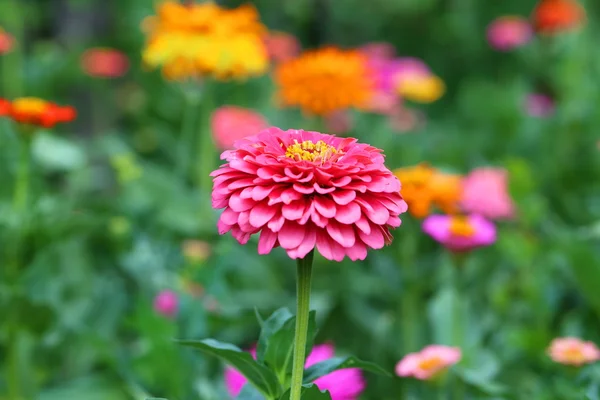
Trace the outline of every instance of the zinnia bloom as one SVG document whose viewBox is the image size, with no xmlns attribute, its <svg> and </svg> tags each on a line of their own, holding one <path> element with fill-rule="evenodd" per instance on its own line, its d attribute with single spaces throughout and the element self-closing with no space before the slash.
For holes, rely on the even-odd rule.
<svg viewBox="0 0 600 400">
<path fill-rule="evenodd" d="M 398 78 L 397 91 L 403 98 L 420 103 L 431 103 L 442 97 L 445 91 L 445 84 L 440 78 L 434 75 L 420 76 L 422 75 L 415 75 L 413 76 L 407 76 L 403 78 Z"/>
<path fill-rule="evenodd" d="M 162 315 L 170 318 L 175 316 L 178 310 L 178 299 L 177 294 L 169 290 L 164 290 L 157 295 L 154 300 L 154 308 L 156 312 Z"/>
<path fill-rule="evenodd" d="M 270 126 L 265 118 L 257 112 L 247 109 L 235 106 L 222 106 L 213 112 L 211 119 L 211 127 L 213 138 L 217 146 L 223 150 L 232 149 L 235 142 L 238 140 L 248 136 L 253 136 Z"/>
<path fill-rule="evenodd" d="M 459 362 L 463 356 L 460 348 L 440 345 L 431 345 L 426 347 L 418 353 L 411 353 L 405 356 L 396 366 L 395 370 L 397 375 L 403 377 L 413 377 L 420 380 L 427 380 L 434 379 L 445 371 L 451 366 Z"/>
<path fill-rule="evenodd" d="M 462 194 L 462 181 L 459 175 L 444 173 L 426 164 L 422 163 L 415 166 L 396 169 L 394 173 L 402 183 L 401 193 L 408 206 L 409 213 L 418 218 L 423 218 L 430 214 L 434 206 L 449 214 L 455 213 L 459 211 L 459 204 Z"/>
<path fill-rule="evenodd" d="M 553 361 L 563 364 L 576 366 L 580 366 L 598 361 L 600 360 L 600 349 L 593 343 L 588 341 L 584 341 L 578 338 L 572 337 L 567 337 L 565 338 L 557 338 L 553 340 L 548 350 L 548 352 Z"/>
<path fill-rule="evenodd" d="M 234 150 L 224 152 L 221 157 L 228 162 L 210 175 L 214 177 L 213 208 L 224 209 L 218 223 L 219 234 L 230 232 L 241 244 L 245 244 L 253 234 L 261 232 L 258 247 L 259 254 L 268 254 L 274 247 L 281 246 L 292 259 L 303 258 L 315 247 L 326 259 L 340 261 L 346 256 L 353 260 L 365 259 L 368 248 L 378 249 L 391 242 L 390 228 L 398 227 L 401 223 L 399 216 L 408 207 L 400 195 L 400 183 L 384 165 L 384 157 L 379 149 L 358 142 L 353 138 L 341 138 L 316 132 L 297 130 L 283 131 L 277 128 L 270 128 L 253 137 L 237 141 Z"/>
<path fill-rule="evenodd" d="M 490 45 L 494 48 L 501 51 L 508 51 L 524 45 L 529 42 L 533 34 L 532 29 L 528 21 L 524 18 L 517 16 L 504 16 L 496 19 L 488 26 L 487 33 L 487 38 Z"/>
<path fill-rule="evenodd" d="M 528 96 L 526 100 L 526 109 L 529 115 L 535 117 L 542 118 L 547 117 L 553 114 L 555 109 L 555 105 L 554 101 L 551 97 L 544 94 L 537 93 L 533 93 Z"/>
<path fill-rule="evenodd" d="M 470 213 L 478 214 L 491 219 L 498 219 L 513 218 L 515 210 L 514 204 L 508 192 L 508 175 L 505 169 L 484 167 L 476 169 L 467 175 L 463 180 L 462 206 L 465 212 Z"/>
<path fill-rule="evenodd" d="M 0 55 L 5 54 L 11 51 L 14 45 L 14 39 L 11 35 L 6 32 L 1 28 L 0 29 Z"/>
<path fill-rule="evenodd" d="M 335 371 L 316 380 L 314 382 L 320 390 L 329 390 L 332 400 L 356 400 L 365 388 L 366 384 L 360 369 L 353 368 Z M 236 397 L 241 391 L 247 380 L 243 375 L 233 368 L 227 367 L 225 371 L 225 383 L 229 393 L 232 397 Z M 306 360 L 305 368 L 334 357 L 335 353 L 335 349 L 333 345 L 329 344 L 315 345 Z M 253 349 L 249 351 L 256 359 L 256 350 Z"/>
<path fill-rule="evenodd" d="M 266 72 L 269 62 L 267 51 L 263 38 L 266 32 L 266 27 L 260 23 L 257 10 L 251 5 L 246 5 L 233 9 L 222 8 L 212 2 L 183 4 L 168 1 L 158 5 L 157 16 L 144 21 L 143 28 L 147 31 L 149 39 L 143 54 L 143 60 L 149 67 L 162 67 L 163 74 L 167 79 L 178 80 L 193 77 L 197 78 L 208 75 L 221 79 L 238 78 L 260 75 Z"/>
<path fill-rule="evenodd" d="M 282 63 L 277 66 L 275 73 L 275 81 L 279 87 L 278 98 L 282 106 L 300 107 L 305 114 L 324 115 L 349 108 L 366 108 L 372 94 L 372 86 L 371 77 L 368 73 L 367 58 L 357 51 L 346 51 L 331 47 L 304 52 L 297 58 Z"/>
<path fill-rule="evenodd" d="M 59 123 L 70 122 L 76 118 L 76 110 L 70 106 L 60 106 L 54 103 L 37 98 L 31 97 L 24 97 L 18 98 L 10 102 L 4 99 L 0 100 L 0 116 L 7 116 L 19 123 L 24 124 L 36 125 L 50 128 Z"/>
<path fill-rule="evenodd" d="M 585 20 L 585 11 L 581 5 L 575 0 L 541 0 L 534 10 L 532 17 L 534 27 L 536 31 L 542 34 L 554 34 L 573 29 L 579 27 Z"/>
<path fill-rule="evenodd" d="M 496 230 L 495 225 L 491 222 L 478 215 L 461 216 L 459 215 L 452 216 L 444 215 L 431 215 L 423 221 L 423 231 L 450 250 L 454 252 L 465 252 L 480 247 L 491 245 L 496 241 Z"/>
<path fill-rule="evenodd" d="M 291 34 L 284 32 L 271 31 L 264 39 L 269 57 L 272 62 L 277 63 L 292 59 L 298 56 L 301 50 L 301 46 L 297 38 Z"/>
<path fill-rule="evenodd" d="M 117 78 L 125 75 L 129 67 L 129 61 L 127 57 L 124 53 L 114 49 L 104 48 L 92 48 L 84 52 L 81 59 L 81 67 L 86 74 L 93 77 L 106 78 Z"/>
</svg>

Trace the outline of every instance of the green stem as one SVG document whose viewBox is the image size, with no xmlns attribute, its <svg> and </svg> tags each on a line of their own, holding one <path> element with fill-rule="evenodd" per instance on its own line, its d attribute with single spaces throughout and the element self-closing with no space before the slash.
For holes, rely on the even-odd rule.
<svg viewBox="0 0 600 400">
<path fill-rule="evenodd" d="M 5 18 L 0 18 L 0 26 L 4 27 L 8 33 L 14 37 L 15 43 L 14 48 L 7 54 L 0 57 L 2 62 L 3 80 L 3 96 L 11 99 L 23 94 L 23 81 L 22 77 L 23 65 L 23 51 L 24 45 L 23 41 L 24 33 L 24 16 L 22 12 L 23 7 L 20 1 L 16 0 L 8 0 L 3 9 L 5 12 L 3 16 Z"/>
<path fill-rule="evenodd" d="M 209 82 L 205 82 L 205 92 L 201 106 L 201 117 L 200 126 L 198 134 L 197 165 L 197 182 L 202 192 L 206 194 L 211 192 L 212 188 L 212 181 L 210 174 L 214 168 L 216 149 L 212 137 L 210 124 L 210 120 L 213 109 L 213 101 Z"/>
<path fill-rule="evenodd" d="M 181 128 L 181 132 L 177 157 L 177 173 L 185 182 L 189 169 L 190 161 L 192 156 L 191 152 L 195 147 L 195 116 L 199 97 L 200 96 L 184 92 L 184 107 Z"/>
<path fill-rule="evenodd" d="M 309 310 L 311 283 L 312 263 L 313 261 L 314 249 L 303 259 L 297 261 L 297 306 L 295 331 L 291 388 L 290 400 L 300 400 L 306 352 L 307 337 L 309 318 Z"/>
<path fill-rule="evenodd" d="M 8 359 L 8 373 L 7 377 L 8 395 L 8 400 L 21 400 L 20 373 L 19 375 L 20 365 L 20 359 L 18 341 L 18 324 L 12 320 L 8 337 L 8 344 L 9 350 Z"/>
<path fill-rule="evenodd" d="M 27 136 L 26 138 L 20 138 L 20 153 L 18 170 L 13 197 L 13 207 L 15 212 L 20 214 L 26 209 L 30 175 L 30 162 L 31 140 Z"/>
</svg>

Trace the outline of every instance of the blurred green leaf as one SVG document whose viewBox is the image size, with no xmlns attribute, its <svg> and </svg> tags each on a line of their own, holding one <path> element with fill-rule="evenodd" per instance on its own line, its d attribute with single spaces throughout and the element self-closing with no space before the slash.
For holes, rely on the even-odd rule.
<svg viewBox="0 0 600 400">
<path fill-rule="evenodd" d="M 331 400 L 331 396 L 329 391 L 321 391 L 316 385 L 312 384 L 303 384 L 301 392 L 301 400 Z M 290 390 L 286 391 L 280 398 L 280 400 L 289 400 L 291 395 Z"/>
<path fill-rule="evenodd" d="M 44 167 L 52 171 L 67 171 L 82 168 L 87 162 L 85 154 L 83 150 L 71 140 L 59 137 L 42 132 L 38 134 L 33 142 L 32 149 L 33 155 L 38 163 Z"/>
</svg>

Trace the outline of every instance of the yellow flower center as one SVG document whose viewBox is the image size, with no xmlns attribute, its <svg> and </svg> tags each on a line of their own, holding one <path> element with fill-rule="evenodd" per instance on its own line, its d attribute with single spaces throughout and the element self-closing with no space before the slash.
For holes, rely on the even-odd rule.
<svg viewBox="0 0 600 400">
<path fill-rule="evenodd" d="M 564 355 L 565 359 L 569 361 L 574 364 L 580 364 L 584 362 L 586 358 L 585 357 L 580 347 L 576 346 L 573 346 L 565 350 Z"/>
<path fill-rule="evenodd" d="M 337 153 L 337 149 L 321 140 L 314 144 L 311 140 L 306 140 L 300 143 L 296 140 L 293 141 L 296 142 L 286 148 L 286 157 L 294 159 L 298 161 L 325 161 Z"/>
<path fill-rule="evenodd" d="M 48 103 L 42 99 L 31 97 L 25 97 L 23 98 L 19 98 L 13 101 L 12 106 L 15 111 L 21 113 L 35 114 L 39 114 L 43 113 L 46 108 Z"/>
<path fill-rule="evenodd" d="M 444 364 L 443 360 L 441 358 L 437 357 L 433 357 L 425 359 L 424 359 L 419 362 L 419 368 L 426 371 L 429 371 L 437 369 L 443 366 Z"/>
<path fill-rule="evenodd" d="M 449 229 L 452 235 L 456 236 L 465 237 L 471 237 L 475 233 L 475 229 L 471 223 L 470 223 L 466 217 L 458 216 L 454 216 L 451 220 Z"/>
</svg>

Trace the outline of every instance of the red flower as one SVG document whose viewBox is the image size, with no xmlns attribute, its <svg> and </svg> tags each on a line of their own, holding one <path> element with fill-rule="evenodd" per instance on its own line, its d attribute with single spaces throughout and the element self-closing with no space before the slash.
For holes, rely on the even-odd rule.
<svg viewBox="0 0 600 400">
<path fill-rule="evenodd" d="M 276 63 L 292 59 L 299 55 L 302 47 L 296 37 L 288 33 L 275 31 L 270 33 L 264 38 L 266 47 L 270 60 Z"/>
<path fill-rule="evenodd" d="M 75 119 L 76 115 L 75 109 L 70 106 L 61 106 L 38 98 L 28 97 L 15 99 L 12 103 L 5 100 L 0 100 L 0 115 L 8 116 L 18 123 L 37 125 L 50 128 L 59 123 L 69 122 Z"/>
<path fill-rule="evenodd" d="M 0 55 L 5 54 L 11 51 L 13 47 L 14 43 L 14 39 L 11 35 L 7 33 L 1 28 L 0 29 Z"/>
<path fill-rule="evenodd" d="M 10 101 L 0 98 L 0 116 L 5 116 L 9 115 L 11 107 L 11 105 Z"/>
<path fill-rule="evenodd" d="M 268 254 L 274 247 L 281 246 L 292 259 L 302 258 L 315 248 L 327 259 L 340 261 L 347 256 L 352 260 L 365 259 L 368 248 L 378 249 L 391 242 L 390 229 L 401 225 L 399 215 L 408 209 L 400 194 L 400 182 L 384 164 L 384 157 L 379 149 L 358 142 L 352 138 L 341 138 L 316 132 L 297 130 L 283 131 L 277 128 L 270 128 L 254 136 L 236 142 L 234 150 L 224 152 L 221 157 L 228 162 L 210 175 L 214 177 L 212 204 L 215 209 L 224 209 L 218 223 L 219 234 L 230 232 L 241 244 L 245 244 L 253 234 L 259 233 L 258 254 Z"/>
<path fill-rule="evenodd" d="M 585 11 L 581 5 L 575 0 L 541 0 L 535 8 L 532 17 L 534 27 L 538 33 L 547 34 L 553 34 L 572 29 L 581 25 L 585 20 Z"/>
<path fill-rule="evenodd" d="M 92 48 L 83 53 L 81 60 L 81 67 L 86 74 L 93 77 L 106 78 L 117 78 L 123 76 L 127 71 L 129 67 L 129 62 L 127 56 L 123 53 L 117 50 L 106 48 Z"/>
</svg>

